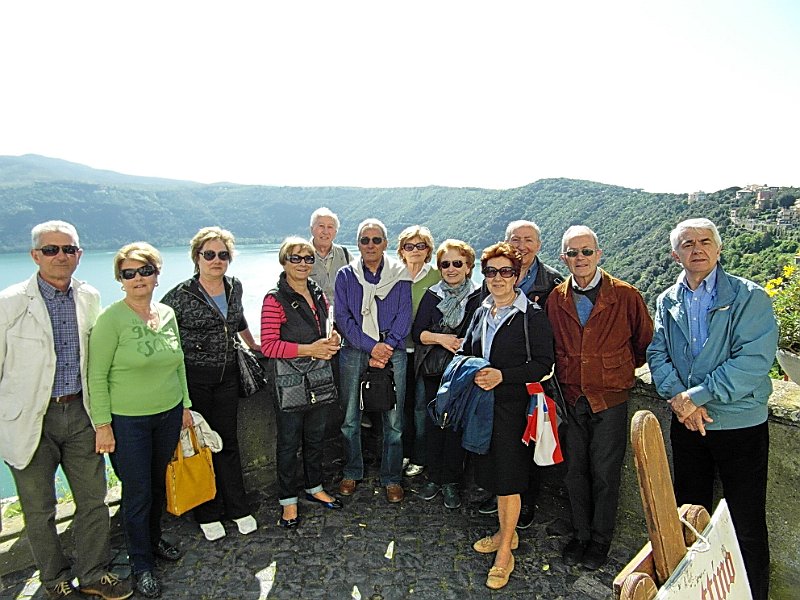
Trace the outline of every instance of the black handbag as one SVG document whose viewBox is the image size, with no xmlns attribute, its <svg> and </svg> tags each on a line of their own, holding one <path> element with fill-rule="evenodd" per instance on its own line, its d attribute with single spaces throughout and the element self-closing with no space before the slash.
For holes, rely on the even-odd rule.
<svg viewBox="0 0 800 600">
<path fill-rule="evenodd" d="M 415 347 L 415 372 L 417 376 L 436 377 L 441 378 L 447 366 L 453 358 L 454 353 L 438 344 L 417 344 Z M 442 323 L 438 323 L 429 328 L 430 333 L 438 333 L 455 334 L 456 330 L 447 326 Z"/>
<path fill-rule="evenodd" d="M 273 359 L 274 369 L 274 385 L 277 404 L 277 409 L 288 412 L 302 412 L 318 406 L 329 404 L 337 400 L 338 395 L 333 376 L 333 372 L 330 361 L 308 357 L 300 357 L 291 359 Z"/>
<path fill-rule="evenodd" d="M 362 411 L 380 412 L 394 410 L 396 403 L 396 391 L 392 365 L 390 361 L 384 368 L 368 367 L 362 375 L 360 386 L 360 407 Z"/>
<path fill-rule="evenodd" d="M 236 355 L 239 372 L 239 397 L 248 397 L 253 395 L 265 387 L 267 383 L 265 375 L 265 371 L 259 360 L 251 350 L 236 340 L 234 339 L 233 344 L 236 351 Z"/>
</svg>

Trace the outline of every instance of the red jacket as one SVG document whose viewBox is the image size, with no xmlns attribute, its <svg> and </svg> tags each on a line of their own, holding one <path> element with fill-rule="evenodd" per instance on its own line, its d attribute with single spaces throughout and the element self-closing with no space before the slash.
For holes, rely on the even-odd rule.
<svg viewBox="0 0 800 600">
<path fill-rule="evenodd" d="M 653 337 L 653 323 L 641 295 L 637 289 L 601 270 L 602 281 L 595 305 L 585 326 L 581 326 L 573 300 L 570 277 L 553 290 L 545 307 L 554 334 L 557 375 L 567 402 L 574 405 L 578 397 L 585 395 L 594 413 L 619 405 L 627 400 L 629 390 L 635 384 L 634 370 L 645 363 L 646 350 Z"/>
</svg>

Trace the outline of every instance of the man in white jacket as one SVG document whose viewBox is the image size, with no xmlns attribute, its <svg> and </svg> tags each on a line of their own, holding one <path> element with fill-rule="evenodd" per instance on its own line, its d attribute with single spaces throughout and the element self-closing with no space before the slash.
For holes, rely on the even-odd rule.
<svg viewBox="0 0 800 600">
<path fill-rule="evenodd" d="M 72 277 L 78 266 L 82 252 L 74 225 L 61 221 L 49 221 L 33 227 L 31 255 L 39 270 L 28 281 L 15 284 L 0 292 L 0 455 L 11 468 L 26 524 L 26 531 L 41 580 L 50 598 L 78 597 L 70 581 L 77 576 L 80 591 L 110 600 L 126 598 L 133 594 L 130 585 L 109 572 L 110 546 L 109 513 L 104 501 L 106 492 L 105 461 L 96 451 L 95 432 L 90 419 L 86 377 L 88 335 L 100 310 L 100 295 L 94 288 Z M 55 525 L 55 473 L 59 464 L 67 477 L 76 506 L 72 526 L 77 550 L 72 565 L 61 547 Z"/>
</svg>

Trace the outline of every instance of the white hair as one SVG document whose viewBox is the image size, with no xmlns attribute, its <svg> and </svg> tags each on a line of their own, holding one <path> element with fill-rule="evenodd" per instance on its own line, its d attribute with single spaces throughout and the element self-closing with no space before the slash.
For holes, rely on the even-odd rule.
<svg viewBox="0 0 800 600">
<path fill-rule="evenodd" d="M 709 230 L 718 247 L 722 246 L 721 237 L 715 224 L 707 218 L 693 218 L 681 222 L 670 232 L 670 242 L 673 251 L 677 251 L 680 244 L 680 236 L 687 230 Z"/>
<path fill-rule="evenodd" d="M 511 237 L 516 230 L 523 227 L 529 227 L 535 230 L 537 238 L 540 238 L 540 229 L 538 225 L 534 222 L 526 220 L 518 220 L 508 223 L 505 233 L 505 240 L 509 241 Z"/>
<path fill-rule="evenodd" d="M 34 226 L 31 231 L 31 238 L 32 250 L 39 247 L 41 236 L 46 233 L 62 233 L 71 236 L 75 245 L 80 247 L 79 237 L 76 228 L 71 224 L 67 222 L 59 220 L 51 220 Z"/>
<path fill-rule="evenodd" d="M 327 207 L 320 207 L 314 211 L 311 215 L 310 220 L 310 228 L 313 228 L 317 220 L 322 217 L 328 217 L 333 219 L 337 233 L 340 227 L 340 222 L 338 216 Z"/>
<path fill-rule="evenodd" d="M 599 242 L 596 233 L 589 227 L 582 225 L 573 225 L 568 228 L 562 236 L 561 249 L 562 253 L 566 251 L 568 241 L 574 237 L 582 235 L 590 235 L 593 239 L 595 244 L 595 248 L 599 249 Z"/>
<path fill-rule="evenodd" d="M 384 239 L 388 239 L 388 234 L 386 226 L 379 220 L 374 218 L 368 218 L 361 222 L 358 227 L 356 240 L 358 241 L 364 229 L 369 228 L 379 228 L 382 232 Z"/>
</svg>

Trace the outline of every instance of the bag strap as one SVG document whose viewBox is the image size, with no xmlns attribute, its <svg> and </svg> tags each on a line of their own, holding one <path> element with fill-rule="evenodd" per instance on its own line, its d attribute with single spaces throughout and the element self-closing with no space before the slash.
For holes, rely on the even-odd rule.
<svg viewBox="0 0 800 600">
<path fill-rule="evenodd" d="M 525 339 L 526 353 L 527 357 L 527 361 L 529 364 L 532 360 L 530 349 L 530 344 L 528 326 L 528 315 L 527 310 L 524 313 L 523 322 Z"/>
</svg>

